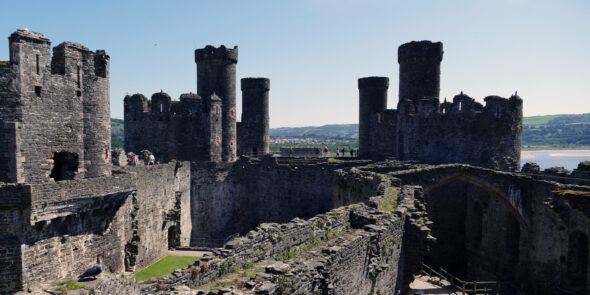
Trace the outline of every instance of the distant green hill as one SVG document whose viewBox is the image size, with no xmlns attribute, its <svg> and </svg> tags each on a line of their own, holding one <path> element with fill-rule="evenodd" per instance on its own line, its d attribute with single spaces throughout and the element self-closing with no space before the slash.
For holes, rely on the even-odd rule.
<svg viewBox="0 0 590 295">
<path fill-rule="evenodd" d="M 534 116 L 524 118 L 523 141 L 523 147 L 528 148 L 532 148 L 549 147 L 553 148 L 578 147 L 590 147 L 590 113 L 584 114 L 572 114 L 556 115 Z M 358 140 L 358 124 L 331 124 L 331 125 L 300 127 L 291 127 L 271 128 L 270 133 L 271 137 L 313 138 L 320 139 L 332 139 L 348 141 L 354 141 Z M 123 147 L 124 135 L 123 120 L 119 119 L 111 119 L 111 134 L 113 147 Z"/>
<path fill-rule="evenodd" d="M 124 120 L 111 118 L 111 144 L 112 148 L 123 148 L 124 144 Z"/>
</svg>

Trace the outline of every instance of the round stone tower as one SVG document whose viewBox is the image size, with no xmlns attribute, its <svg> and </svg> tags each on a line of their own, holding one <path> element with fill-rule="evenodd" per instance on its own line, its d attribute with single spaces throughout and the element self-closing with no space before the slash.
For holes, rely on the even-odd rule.
<svg viewBox="0 0 590 295">
<path fill-rule="evenodd" d="M 85 60 L 82 66 L 83 76 L 82 84 L 83 112 L 84 140 L 84 146 L 85 152 L 84 156 L 86 173 L 86 177 L 110 176 L 112 168 L 111 157 L 110 87 L 110 59 L 104 50 L 97 50 L 95 53 L 87 52 L 83 55 Z M 76 95 L 81 94 L 77 92 Z"/>
<path fill-rule="evenodd" d="M 440 65 L 443 55 L 443 46 L 441 42 L 434 43 L 430 41 L 414 41 L 403 44 L 398 48 L 399 76 L 399 100 L 400 102 L 406 99 L 414 100 L 426 98 L 439 98 L 440 86 Z"/>
<path fill-rule="evenodd" d="M 267 78 L 245 78 L 241 79 L 242 101 L 242 127 L 244 132 L 240 145 L 243 153 L 252 155 L 256 157 L 269 153 L 269 143 L 270 139 L 269 130 L 269 98 L 270 80 Z"/>
<path fill-rule="evenodd" d="M 359 97 L 359 146 L 358 155 L 361 157 L 372 157 L 377 156 L 378 152 L 379 141 L 383 139 L 381 128 L 384 112 L 387 106 L 387 92 L 389 85 L 389 78 L 385 77 L 367 77 L 358 79 Z"/>
<path fill-rule="evenodd" d="M 217 48 L 209 45 L 204 48 L 195 50 L 195 61 L 197 65 L 197 94 L 203 97 L 208 97 L 214 93 L 222 99 L 222 160 L 230 162 L 236 160 L 236 66 L 238 58 L 238 48 L 236 45 L 232 50 L 223 46 Z"/>
</svg>

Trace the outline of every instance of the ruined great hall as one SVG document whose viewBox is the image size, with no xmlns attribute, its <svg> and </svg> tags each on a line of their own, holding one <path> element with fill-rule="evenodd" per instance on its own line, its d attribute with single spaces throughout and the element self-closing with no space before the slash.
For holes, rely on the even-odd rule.
<svg viewBox="0 0 590 295">
<path fill-rule="evenodd" d="M 359 157 L 351 159 L 300 159 L 269 156 L 270 84 L 269 78 L 241 78 L 243 109 L 239 123 L 236 112 L 236 71 L 239 49 L 209 46 L 196 50 L 197 93 L 184 93 L 176 101 L 163 91 L 149 97 L 139 94 L 113 98 L 125 100 L 125 150 L 111 150 L 110 121 L 110 58 L 104 50 L 92 51 L 78 43 L 64 42 L 52 48 L 50 40 L 41 34 L 22 29 L 9 36 L 10 60 L 0 62 L 0 294 L 35 291 L 42 284 L 78 277 L 97 254 L 103 254 L 107 272 L 94 288 L 95 294 L 406 294 L 414 277 L 427 267 L 443 269 L 466 281 L 487 281 L 498 294 L 588 294 L 590 282 L 588 237 L 590 233 L 590 164 L 581 164 L 573 175 L 551 175 L 520 163 L 523 100 L 515 95 L 508 98 L 486 96 L 484 106 L 462 92 L 448 102 L 439 98 L 443 45 L 439 42 L 422 41 L 403 44 L 398 48 L 399 78 L 399 100 L 396 109 L 387 109 L 388 77 L 359 78 Z M 171 274 L 138 284 L 128 276 L 166 256 L 170 249 L 205 249 L 215 254 Z M 220 289 L 209 287 L 252 263 L 260 273 Z M 159 164 L 128 166 L 127 153 L 141 154 L 153 153 Z"/>
</svg>

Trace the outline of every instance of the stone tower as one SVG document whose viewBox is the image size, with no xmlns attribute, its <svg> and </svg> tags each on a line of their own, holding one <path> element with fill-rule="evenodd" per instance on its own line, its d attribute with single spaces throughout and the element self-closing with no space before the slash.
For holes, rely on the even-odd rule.
<svg viewBox="0 0 590 295">
<path fill-rule="evenodd" d="M 1 136 L 6 142 L 2 144 L 0 160 L 6 165 L 0 169 L 0 180 L 8 182 L 26 182 L 35 183 L 105 176 L 111 175 L 110 144 L 109 56 L 102 50 L 92 52 L 79 43 L 65 42 L 53 48 L 53 58 L 50 54 L 50 41 L 44 35 L 21 28 L 9 36 L 10 61 L 0 63 L 5 65 L 0 73 L 0 96 L 2 103 L 0 114 Z"/>
<path fill-rule="evenodd" d="M 222 160 L 230 162 L 235 161 L 236 157 L 236 71 L 236 66 L 238 59 L 238 49 L 236 45 L 232 50 L 222 45 L 218 48 L 211 46 L 195 50 L 195 61 L 197 65 L 197 94 L 205 98 L 210 96 L 215 93 L 221 100 L 222 104 Z"/>
<path fill-rule="evenodd" d="M 419 158 L 418 151 L 415 146 L 421 136 L 417 129 L 416 119 L 415 114 L 426 115 L 432 113 L 438 112 L 438 108 L 440 91 L 440 65 L 443 55 L 443 46 L 441 42 L 421 41 L 414 41 L 401 45 L 398 49 L 399 77 L 399 91 L 398 116 L 396 124 L 397 132 L 397 136 L 396 155 L 399 160 L 406 160 Z"/>
<path fill-rule="evenodd" d="M 389 78 L 385 77 L 368 77 L 358 79 L 359 99 L 359 149 L 358 153 L 360 157 L 373 157 L 384 156 L 381 152 L 380 144 L 384 139 L 381 126 L 384 120 L 383 116 L 387 106 L 387 92 L 389 85 Z"/>
<path fill-rule="evenodd" d="M 241 78 L 242 102 L 242 118 L 239 129 L 239 154 L 244 155 L 261 156 L 269 153 L 269 143 L 270 139 L 269 130 L 269 98 L 270 80 L 267 78 Z"/>
<path fill-rule="evenodd" d="M 426 98 L 439 98 L 440 86 L 440 65 L 443 55 L 443 46 L 441 42 L 421 41 L 418 42 L 414 41 L 401 45 L 398 49 L 399 75 L 399 100 L 402 101 L 407 99 L 416 100 Z"/>
</svg>

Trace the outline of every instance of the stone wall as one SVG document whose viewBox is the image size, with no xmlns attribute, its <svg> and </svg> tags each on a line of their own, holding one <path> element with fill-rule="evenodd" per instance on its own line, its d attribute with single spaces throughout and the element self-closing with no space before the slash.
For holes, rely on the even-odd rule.
<svg viewBox="0 0 590 295">
<path fill-rule="evenodd" d="M 153 94 L 151 100 L 140 94 L 125 97 L 124 101 L 125 109 L 125 151 L 138 154 L 143 150 L 150 150 L 159 162 L 167 162 L 174 159 L 192 161 L 221 161 L 221 101 L 215 96 L 210 96 L 203 99 L 198 95 L 190 93 L 181 95 L 179 101 L 172 101 L 168 94 L 161 92 Z"/>
<path fill-rule="evenodd" d="M 495 96 L 485 97 L 485 107 L 462 93 L 454 97 L 452 102 L 440 102 L 440 64 L 443 56 L 442 43 L 425 41 L 407 43 L 400 46 L 398 51 L 399 71 L 399 101 L 396 110 L 386 110 L 387 100 L 388 77 L 371 77 L 359 79 L 359 156 L 373 158 L 395 157 L 399 160 L 414 160 L 424 163 L 436 164 L 447 163 L 466 163 L 501 170 L 518 171 L 520 167 L 520 156 L 522 136 L 522 99 L 515 94 L 508 99 Z"/>
<path fill-rule="evenodd" d="M 90 179 L 72 180 L 46 184 L 6 184 L 0 187 L 0 258 L 8 266 L 0 274 L 0 286 L 5 286 L 9 292 L 41 283 L 76 277 L 92 264 L 93 258 L 103 253 L 106 267 L 113 272 L 138 269 L 146 266 L 166 255 L 169 246 L 188 246 L 191 232 L 190 209 L 190 165 L 186 162 L 173 162 L 161 165 L 134 167 L 119 170 L 111 177 L 99 177 Z"/>
<path fill-rule="evenodd" d="M 244 234 L 263 222 L 286 222 L 294 217 L 308 218 L 334 208 L 334 170 L 362 164 L 361 162 L 319 163 L 279 164 L 275 158 L 265 156 L 261 161 L 253 160 L 243 157 L 232 165 L 213 165 L 193 164 L 192 171 L 191 210 L 193 225 L 193 231 L 191 237 L 191 246 L 219 246 L 231 235 L 236 233 Z M 338 204 L 351 204 L 342 201 Z"/>
<path fill-rule="evenodd" d="M 517 171 L 520 167 L 520 156 L 522 129 L 522 100 L 517 96 L 513 96 L 508 99 L 495 96 L 485 97 L 486 105 L 482 106 L 466 95 L 456 95 L 452 104 L 446 105 L 439 105 L 437 100 L 401 101 L 398 105 L 397 140 L 398 160 L 415 160 L 425 163 L 437 164 L 444 163 L 466 163 L 500 170 Z"/>
<path fill-rule="evenodd" d="M 215 283 L 232 285 L 238 281 L 227 280 L 222 276 L 240 269 L 248 262 L 256 264 L 256 268 L 264 269 L 265 274 L 252 279 L 245 285 L 232 286 L 242 290 L 247 294 L 273 294 L 277 292 L 281 294 L 364 294 L 374 293 L 393 294 L 397 291 L 406 290 L 410 282 L 404 274 L 405 262 L 418 263 L 410 254 L 407 259 L 401 257 L 406 239 L 404 231 L 425 243 L 427 239 L 427 230 L 419 230 L 421 227 L 405 207 L 421 208 L 420 202 L 414 196 L 415 188 L 397 189 L 393 197 L 403 205 L 398 208 L 382 206 L 390 200 L 383 196 L 369 198 L 370 206 L 359 204 L 338 208 L 307 220 L 297 218 L 285 224 L 263 223 L 243 237 L 236 238 L 225 244 L 224 249 L 217 251 L 221 258 L 205 258 L 188 268 L 141 285 L 143 294 L 161 292 L 162 295 L 172 288 L 180 291 L 182 285 L 193 287 L 202 285 L 205 290 L 214 290 L 214 295 L 229 291 L 227 287 L 218 291 Z M 405 252 L 417 254 L 425 248 L 415 243 Z"/>
<path fill-rule="evenodd" d="M 1 175 L 3 181 L 36 183 L 67 179 L 78 179 L 86 177 L 108 176 L 110 172 L 110 134 L 108 57 L 104 51 L 93 52 L 78 43 L 65 42 L 55 47 L 53 57 L 50 54 L 50 41 L 41 34 L 23 30 L 18 30 L 10 36 L 10 62 L 5 66 L 11 73 L 8 80 L 3 82 L 2 99 L 1 104 L 7 106 L 2 113 L 3 129 L 3 140 L 9 141 L 8 149 L 8 174 Z"/>
</svg>

